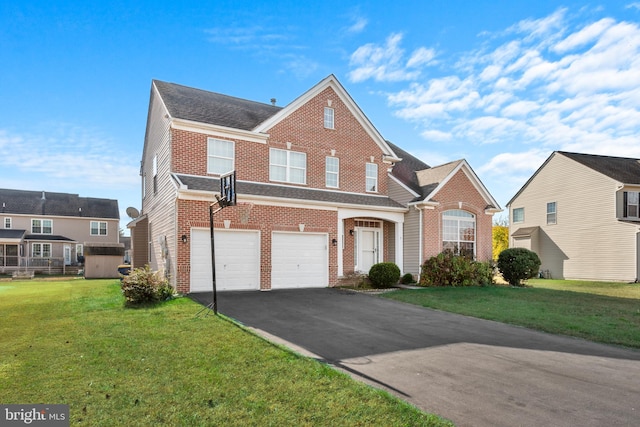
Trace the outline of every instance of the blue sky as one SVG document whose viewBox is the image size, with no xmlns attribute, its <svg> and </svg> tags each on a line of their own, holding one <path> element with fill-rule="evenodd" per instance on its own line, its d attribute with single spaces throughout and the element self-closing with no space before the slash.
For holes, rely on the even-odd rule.
<svg viewBox="0 0 640 427">
<path fill-rule="evenodd" d="M 128 221 L 124 209 L 141 206 L 139 169 L 151 82 L 153 78 L 268 103 L 272 97 L 283 107 L 331 73 L 335 74 L 382 135 L 432 166 L 465 157 L 502 208 L 530 176 L 554 150 L 640 158 L 640 1 L 465 1 L 429 2 L 425 1 L 373 2 L 227 1 L 46 2 L 45 1 L 0 2 L 0 187 L 67 192 L 119 200 L 123 227 Z"/>
</svg>

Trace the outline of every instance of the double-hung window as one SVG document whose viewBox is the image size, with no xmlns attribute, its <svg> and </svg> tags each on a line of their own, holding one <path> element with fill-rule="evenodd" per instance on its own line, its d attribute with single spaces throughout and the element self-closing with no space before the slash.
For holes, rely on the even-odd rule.
<svg viewBox="0 0 640 427">
<path fill-rule="evenodd" d="M 468 212 L 461 210 L 449 210 L 442 213 L 443 225 L 443 250 L 449 250 L 458 255 L 466 256 L 470 258 L 475 258 L 475 250 L 476 220 L 474 215 Z"/>
<path fill-rule="evenodd" d="M 284 182 L 300 184 L 306 184 L 306 153 L 270 148 L 270 180 Z"/>
<path fill-rule="evenodd" d="M 378 192 L 378 165 L 374 163 L 366 163 L 366 192 Z"/>
<path fill-rule="evenodd" d="M 337 188 L 339 187 L 339 159 L 336 157 L 326 157 L 326 187 Z"/>
<path fill-rule="evenodd" d="M 107 222 L 101 221 L 91 221 L 90 224 L 90 235 L 95 236 L 106 236 L 107 234 Z"/>
<path fill-rule="evenodd" d="M 207 171 L 210 174 L 215 174 L 222 175 L 234 170 L 234 142 L 212 138 L 208 138 L 208 148 Z"/>
<path fill-rule="evenodd" d="M 5 217 L 4 220 L 4 228 L 7 229 L 11 229 L 12 227 L 12 218 L 10 217 Z"/>
<path fill-rule="evenodd" d="M 556 202 L 551 202 L 547 203 L 547 223 L 548 225 L 552 224 L 556 224 L 557 220 Z"/>
<path fill-rule="evenodd" d="M 31 234 L 52 234 L 52 220 L 46 219 L 31 219 Z"/>
<path fill-rule="evenodd" d="M 524 208 L 514 208 L 512 212 L 512 217 L 513 215 L 512 222 L 515 223 L 520 223 L 524 222 Z"/>
<path fill-rule="evenodd" d="M 625 211 L 624 217 L 631 218 L 638 218 L 640 215 L 640 192 L 624 192 L 625 200 L 624 212 Z"/>
<path fill-rule="evenodd" d="M 51 256 L 51 244 L 49 243 L 33 243 L 32 248 L 32 256 L 35 258 L 50 258 Z"/>
<path fill-rule="evenodd" d="M 325 107 L 324 110 L 324 128 L 330 129 L 334 129 L 334 109 L 329 107 Z"/>
</svg>

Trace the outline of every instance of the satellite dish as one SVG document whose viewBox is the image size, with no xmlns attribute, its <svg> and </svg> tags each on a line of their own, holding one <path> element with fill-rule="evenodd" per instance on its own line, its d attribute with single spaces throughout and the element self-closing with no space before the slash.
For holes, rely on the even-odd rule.
<svg viewBox="0 0 640 427">
<path fill-rule="evenodd" d="M 126 210 L 127 215 L 131 218 L 134 219 L 138 218 L 140 215 L 139 211 L 134 207 L 128 207 Z"/>
</svg>

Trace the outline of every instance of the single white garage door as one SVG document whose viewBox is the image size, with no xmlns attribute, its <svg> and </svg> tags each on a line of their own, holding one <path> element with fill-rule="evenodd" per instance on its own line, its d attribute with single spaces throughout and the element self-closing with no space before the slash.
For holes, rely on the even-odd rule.
<svg viewBox="0 0 640 427">
<path fill-rule="evenodd" d="M 215 230 L 214 240 L 215 244 L 216 268 L 216 290 L 256 290 L 260 289 L 259 238 L 259 233 L 254 231 Z M 191 292 L 213 291 L 211 263 L 210 229 L 191 229 L 191 253 L 190 286 Z"/>
<path fill-rule="evenodd" d="M 271 285 L 272 289 L 315 287 L 328 287 L 328 234 L 295 233 L 273 232 L 272 237 L 272 270 Z"/>
</svg>

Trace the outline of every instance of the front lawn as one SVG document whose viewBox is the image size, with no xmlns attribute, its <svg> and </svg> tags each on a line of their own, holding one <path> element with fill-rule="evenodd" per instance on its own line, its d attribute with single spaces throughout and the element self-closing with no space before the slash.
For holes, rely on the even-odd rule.
<svg viewBox="0 0 640 427">
<path fill-rule="evenodd" d="M 507 286 L 473 287 L 437 287 L 412 290 L 402 290 L 382 295 L 384 297 L 432 308 L 526 327 L 552 333 L 578 337 L 598 342 L 640 348 L 640 284 L 545 280 L 529 280 L 527 288 L 515 288 Z"/>
<path fill-rule="evenodd" d="M 150 308 L 124 308 L 118 280 L 49 281 L 0 282 L 0 403 L 62 403 L 70 405 L 71 424 L 92 426 L 143 425 L 377 425 L 402 426 L 411 425 L 442 426 L 451 424 L 433 415 L 426 414 L 386 393 L 360 383 L 326 365 L 300 356 L 273 345 L 220 317 L 194 315 L 202 308 L 187 298 L 181 298 Z"/>
</svg>

